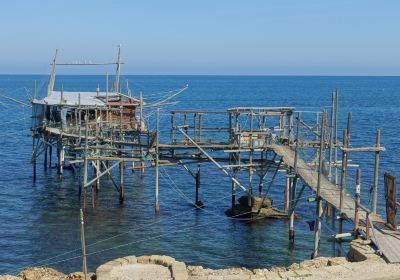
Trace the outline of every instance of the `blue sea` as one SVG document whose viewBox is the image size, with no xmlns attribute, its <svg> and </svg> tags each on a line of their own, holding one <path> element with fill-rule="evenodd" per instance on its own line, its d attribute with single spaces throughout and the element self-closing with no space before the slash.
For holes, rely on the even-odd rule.
<svg viewBox="0 0 400 280">
<path fill-rule="evenodd" d="M 203 164 L 200 194 L 205 207 L 201 210 L 192 207 L 195 193 L 194 180 L 180 167 L 162 167 L 160 178 L 160 215 L 154 214 L 154 170 L 148 168 L 143 179 L 137 174 L 127 170 L 125 178 L 125 204 L 119 204 L 118 194 L 108 178 L 102 180 L 100 190 L 95 198 L 96 206 L 93 210 L 89 204 L 85 212 L 85 229 L 89 270 L 93 271 L 102 263 L 121 256 L 162 254 L 169 255 L 190 265 L 200 265 L 211 268 L 242 267 L 256 268 L 261 267 L 284 266 L 310 258 L 313 248 L 313 234 L 307 222 L 312 220 L 315 212 L 315 204 L 301 199 L 297 211 L 299 218 L 295 221 L 296 239 L 293 247 L 288 242 L 288 220 L 264 220 L 253 223 L 227 217 L 224 212 L 230 207 L 230 183 L 214 165 Z M 376 129 L 381 128 L 381 143 L 387 150 L 381 154 L 378 206 L 379 213 L 385 216 L 383 183 L 383 172 L 389 172 L 395 176 L 400 175 L 400 141 L 398 135 L 400 128 L 400 77 L 243 76 L 123 76 L 123 84 L 127 78 L 135 96 L 140 90 L 148 103 L 158 100 L 173 90 L 189 85 L 188 89 L 174 99 L 179 104 L 163 108 L 161 112 L 161 138 L 166 142 L 169 138 L 169 110 L 186 109 L 223 110 L 239 106 L 291 106 L 300 111 L 308 112 L 329 109 L 332 91 L 339 88 L 339 136 L 345 128 L 347 112 L 352 111 L 351 146 L 358 147 L 374 145 Z M 65 170 L 64 178 L 59 178 L 56 168 L 44 170 L 41 157 L 38 162 L 37 180 L 33 183 L 31 159 L 32 141 L 30 134 L 31 108 L 0 97 L 0 274 L 9 273 L 14 274 L 26 266 L 51 266 L 64 272 L 81 271 L 79 210 L 81 205 L 78 195 L 79 179 L 69 170 Z M 38 97 L 44 97 L 48 76 L 20 75 L 0 75 L 0 93 L 29 103 L 28 96 L 33 94 L 34 79 L 38 81 Z M 66 91 L 82 90 L 95 91 L 98 83 L 104 91 L 105 80 L 103 76 L 57 76 L 55 89 L 60 89 L 61 83 Z M 370 154 L 356 154 L 349 158 L 362 169 L 362 203 L 370 206 L 374 156 Z M 282 172 L 271 190 L 271 195 L 277 208 L 282 206 L 284 177 Z M 333 234 L 325 223 L 322 229 L 321 254 L 330 257 L 333 253 L 331 244 L 327 239 Z M 349 171 L 348 190 L 353 195 L 355 168 Z M 310 191 L 306 190 L 304 197 L 313 196 Z M 151 117 L 155 113 L 150 109 L 146 113 Z M 346 225 L 348 231 L 352 225 Z"/>
</svg>

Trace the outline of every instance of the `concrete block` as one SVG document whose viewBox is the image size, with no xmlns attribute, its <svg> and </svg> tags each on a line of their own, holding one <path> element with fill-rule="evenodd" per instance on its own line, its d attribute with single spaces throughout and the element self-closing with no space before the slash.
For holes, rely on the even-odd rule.
<svg viewBox="0 0 400 280">
<path fill-rule="evenodd" d="M 137 263 L 143 264 L 147 264 L 150 263 L 150 256 L 139 256 L 141 257 L 137 257 Z"/>
<path fill-rule="evenodd" d="M 127 256 L 123 258 L 126 259 L 128 262 L 128 264 L 135 264 L 137 263 L 137 259 L 136 256 Z"/>
<path fill-rule="evenodd" d="M 177 261 L 173 263 L 170 268 L 172 275 L 173 279 L 176 280 L 187 280 L 188 278 L 188 274 L 186 269 L 186 265 L 182 262 L 177 262 Z"/>
</svg>

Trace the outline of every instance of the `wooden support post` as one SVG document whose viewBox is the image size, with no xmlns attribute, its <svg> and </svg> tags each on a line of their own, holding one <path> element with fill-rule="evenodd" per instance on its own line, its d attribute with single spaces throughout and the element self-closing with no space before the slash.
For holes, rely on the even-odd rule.
<svg viewBox="0 0 400 280">
<path fill-rule="evenodd" d="M 330 220 L 332 205 L 327 201 L 325 201 L 325 215 L 327 223 L 329 224 Z"/>
<path fill-rule="evenodd" d="M 84 205 L 84 209 L 86 209 L 87 190 L 88 174 L 88 129 L 89 131 L 88 123 L 89 119 L 88 115 L 88 111 L 86 111 L 85 118 L 85 137 L 84 164 L 84 176 L 83 180 L 84 192 L 84 199 L 83 203 Z"/>
<path fill-rule="evenodd" d="M 91 199 L 92 207 L 94 210 L 95 206 L 95 200 L 94 185 L 91 185 Z"/>
<path fill-rule="evenodd" d="M 248 144 L 250 149 L 249 156 L 249 164 L 251 165 L 253 162 L 253 126 L 254 120 L 253 111 L 251 111 L 250 114 L 250 125 L 249 140 L 249 144 Z M 253 189 L 252 183 L 253 175 L 253 168 L 251 167 L 249 167 L 249 186 L 248 191 L 249 189 L 248 201 L 248 205 L 251 209 L 253 207 L 252 203 Z"/>
<path fill-rule="evenodd" d="M 175 144 L 176 140 L 175 142 L 175 112 L 172 112 L 171 115 L 171 144 Z M 175 152 L 174 150 L 173 153 Z"/>
<path fill-rule="evenodd" d="M 236 184 L 233 179 L 231 185 L 231 208 L 233 209 L 235 207 L 236 203 Z M 234 168 L 233 173 L 233 178 L 236 178 L 237 170 L 238 169 Z"/>
<path fill-rule="evenodd" d="M 295 234 L 294 231 L 294 226 L 295 210 L 294 208 L 295 204 L 296 192 L 298 176 L 297 175 L 297 164 L 299 149 L 299 144 L 301 137 L 301 114 L 299 111 L 297 119 L 296 145 L 295 150 L 294 164 L 293 173 L 291 174 L 292 178 L 291 182 L 292 181 L 290 193 L 290 209 L 291 209 L 289 233 L 289 239 L 291 243 L 294 243 Z"/>
<path fill-rule="evenodd" d="M 119 194 L 119 198 L 121 205 L 124 201 L 124 163 L 122 160 L 119 165 L 120 171 L 120 183 Z"/>
<path fill-rule="evenodd" d="M 203 203 L 200 201 L 199 196 L 199 190 L 201 183 L 201 172 L 200 163 L 198 163 L 197 166 L 197 170 L 195 179 L 196 181 L 196 192 L 195 203 L 198 208 L 199 208 L 203 207 Z"/>
<path fill-rule="evenodd" d="M 202 138 L 202 118 L 203 114 L 201 113 L 200 112 L 198 116 L 199 118 L 199 123 L 198 132 L 199 130 L 198 137 L 198 142 L 200 142 L 201 144 Z"/>
<path fill-rule="evenodd" d="M 141 178 L 145 177 L 144 176 L 145 170 L 144 164 L 142 160 L 140 160 L 139 163 L 139 169 Z"/>
<path fill-rule="evenodd" d="M 80 210 L 80 214 L 81 232 L 81 241 L 82 259 L 83 271 L 85 276 L 85 280 L 89 279 L 88 278 L 87 273 L 86 249 L 85 242 L 84 221 L 83 212 L 81 208 Z"/>
<path fill-rule="evenodd" d="M 291 178 L 289 176 L 289 172 L 287 172 L 286 177 L 286 182 L 284 192 L 284 197 L 283 202 L 284 200 L 284 205 L 283 209 L 284 213 L 288 214 L 289 209 L 290 193 Z"/>
<path fill-rule="evenodd" d="M 339 233 L 343 233 L 343 219 L 342 215 L 343 215 L 344 204 L 344 200 L 346 193 L 346 186 L 347 170 L 348 154 L 344 149 L 342 152 L 342 164 L 341 179 L 340 200 L 340 205 L 339 209 L 341 218 L 340 219 L 339 229 Z M 348 136 L 347 129 L 345 129 L 343 137 L 344 138 L 343 143 L 344 147 L 347 147 L 348 143 Z"/>
<path fill-rule="evenodd" d="M 373 188 L 372 201 L 372 210 L 371 208 L 372 213 L 376 214 L 377 204 L 378 183 L 379 175 L 379 167 L 380 153 L 378 150 L 376 153 L 375 151 L 374 170 Z M 377 129 L 376 134 L 376 144 L 375 146 L 379 148 L 380 146 L 380 129 Z"/>
<path fill-rule="evenodd" d="M 361 178 L 361 174 L 360 169 L 357 169 L 356 172 L 356 181 L 355 200 L 355 209 L 354 226 L 355 224 L 354 230 L 356 233 L 357 234 L 359 230 L 359 223 L 360 219 L 359 214 L 360 196 L 360 192 L 361 184 L 360 185 Z"/>
<path fill-rule="evenodd" d="M 339 233 L 343 233 L 343 219 L 344 199 L 346 195 L 347 173 L 347 169 L 348 159 L 349 153 L 343 149 L 342 154 L 342 166 L 341 179 L 340 200 L 340 216 Z M 349 111 L 347 121 L 347 127 L 344 132 L 343 139 L 343 145 L 346 149 L 349 145 L 350 139 L 351 117 L 351 113 Z"/>
<path fill-rule="evenodd" d="M 87 187 L 84 187 L 83 203 L 84 209 L 86 209 L 87 203 Z"/>
<path fill-rule="evenodd" d="M 44 143 L 44 160 L 43 165 L 44 163 L 44 168 L 46 171 L 47 167 L 48 153 L 47 155 L 48 149 L 47 140 L 46 138 L 46 143 Z"/>
<path fill-rule="evenodd" d="M 331 102 L 330 118 L 330 122 L 329 145 L 329 168 L 328 178 L 332 183 L 332 167 L 333 155 L 334 135 L 334 119 L 335 101 L 335 97 L 334 93 L 332 93 Z"/>
<path fill-rule="evenodd" d="M 36 181 L 36 160 L 37 156 L 36 158 L 35 143 L 35 137 L 36 136 L 32 135 L 32 156 L 33 172 L 33 181 Z"/>
<path fill-rule="evenodd" d="M 52 145 L 49 145 L 49 168 L 53 167 L 52 166 Z"/>
<path fill-rule="evenodd" d="M 316 208 L 315 234 L 314 237 L 314 251 L 311 257 L 313 259 L 318 257 L 319 249 L 319 245 L 321 233 L 321 224 L 323 211 L 322 208 L 322 198 L 320 194 L 322 176 L 323 168 L 323 163 L 325 151 L 325 146 L 324 148 L 325 141 L 326 119 L 326 111 L 324 111 L 322 117 L 322 123 L 320 137 L 319 157 L 318 172 L 317 184 L 316 203 L 317 203 Z"/>
<path fill-rule="evenodd" d="M 193 137 L 194 141 L 197 141 L 197 113 L 194 113 L 193 116 L 193 134 L 194 132 Z"/>
<path fill-rule="evenodd" d="M 369 212 L 367 212 L 366 215 L 366 240 L 370 240 L 371 238 L 370 239 L 371 235 L 371 225 L 369 219 Z"/>
<path fill-rule="evenodd" d="M 157 108 L 157 112 L 156 129 L 156 144 L 155 151 L 156 155 L 155 162 L 155 212 L 159 214 L 160 210 L 158 198 L 159 192 L 159 139 L 160 129 L 159 125 L 160 117 L 160 108 Z"/>
<path fill-rule="evenodd" d="M 57 157 L 58 161 L 57 166 L 58 174 L 62 176 L 63 174 L 63 160 L 64 155 L 62 141 L 62 136 L 60 136 L 60 138 L 57 143 Z"/>
<path fill-rule="evenodd" d="M 335 171 L 335 183 L 337 187 L 338 185 L 338 167 L 337 162 L 338 158 L 337 154 L 338 138 L 338 125 L 339 107 L 339 94 L 338 89 L 336 89 L 335 96 L 335 104 L 336 102 L 335 111 L 335 130 L 334 134 L 335 134 L 334 153 Z"/>
</svg>

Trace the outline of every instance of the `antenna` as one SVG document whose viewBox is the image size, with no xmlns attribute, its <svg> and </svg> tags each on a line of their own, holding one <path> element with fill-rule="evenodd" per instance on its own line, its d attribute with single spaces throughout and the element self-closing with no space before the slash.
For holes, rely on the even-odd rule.
<svg viewBox="0 0 400 280">
<path fill-rule="evenodd" d="M 47 96 L 49 96 L 51 92 L 52 92 L 54 88 L 55 76 L 55 70 L 56 62 L 58 51 L 58 49 L 56 49 L 55 55 L 53 61 L 51 65 L 51 73 L 49 83 L 48 85 Z"/>
<path fill-rule="evenodd" d="M 119 88 L 120 80 L 120 74 L 121 56 L 121 45 L 122 44 L 118 45 L 118 55 L 116 65 L 117 65 L 116 70 L 116 72 L 114 84 L 114 92 L 118 92 Z"/>
</svg>

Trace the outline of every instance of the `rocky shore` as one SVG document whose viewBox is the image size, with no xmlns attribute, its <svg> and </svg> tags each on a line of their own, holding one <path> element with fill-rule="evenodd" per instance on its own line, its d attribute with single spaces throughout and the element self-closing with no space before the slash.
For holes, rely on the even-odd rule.
<svg viewBox="0 0 400 280">
<path fill-rule="evenodd" d="M 108 279 L 115 280 L 150 280 L 154 279 L 173 280 L 274 280 L 288 279 L 299 280 L 303 279 L 310 280 L 322 279 L 326 280 L 341 279 L 389 280 L 400 279 L 400 264 L 387 264 L 381 257 L 376 254 L 375 250 L 361 240 L 352 241 L 351 248 L 347 257 L 337 257 L 333 258 L 322 257 L 293 264 L 288 267 L 276 267 L 268 269 L 258 269 L 250 270 L 246 268 L 211 269 L 200 266 L 188 266 L 168 256 L 143 256 L 139 257 L 131 256 L 120 258 L 101 265 L 95 273 L 89 273 L 89 279 L 104 280 Z M 6 275 L 0 276 L 0 280 L 84 280 L 83 272 L 77 272 L 67 275 L 51 268 L 29 268 L 22 271 L 15 276 Z"/>
</svg>

